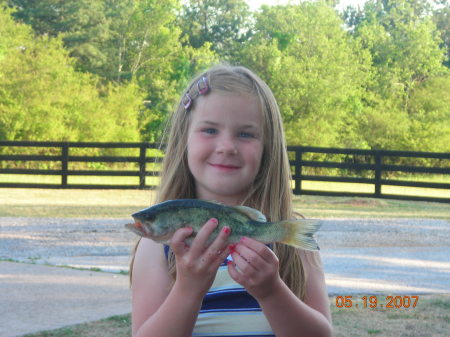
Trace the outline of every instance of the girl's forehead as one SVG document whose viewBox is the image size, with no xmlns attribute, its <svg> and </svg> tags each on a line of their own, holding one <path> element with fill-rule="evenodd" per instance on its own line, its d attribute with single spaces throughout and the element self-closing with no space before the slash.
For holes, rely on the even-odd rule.
<svg viewBox="0 0 450 337">
<path fill-rule="evenodd" d="M 222 92 L 215 92 L 208 95 L 199 97 L 196 101 L 194 109 L 192 111 L 192 119 L 197 121 L 210 118 L 221 120 L 232 119 L 238 119 L 242 121 L 251 121 L 257 124 L 261 124 L 263 119 L 262 112 L 258 99 L 250 94 L 246 94 Z"/>
</svg>

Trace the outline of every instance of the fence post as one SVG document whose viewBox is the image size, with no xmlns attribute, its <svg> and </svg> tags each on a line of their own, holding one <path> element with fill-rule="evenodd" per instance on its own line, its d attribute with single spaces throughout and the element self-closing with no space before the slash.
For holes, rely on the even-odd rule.
<svg viewBox="0 0 450 337">
<path fill-rule="evenodd" d="M 375 197 L 380 197 L 381 195 L 381 175 L 382 167 L 381 169 L 382 163 L 382 156 L 380 152 L 376 150 L 375 155 L 375 194 L 374 192 Z"/>
<path fill-rule="evenodd" d="M 140 190 L 145 188 L 146 180 L 146 154 L 147 144 L 143 142 L 140 146 L 139 166 L 139 186 Z"/>
<path fill-rule="evenodd" d="M 67 188 L 68 176 L 68 166 L 69 150 L 69 146 L 67 142 L 63 142 L 61 146 L 61 187 L 63 188 Z"/>
<path fill-rule="evenodd" d="M 300 195 L 301 193 L 302 186 L 301 185 L 302 165 L 301 166 L 302 156 L 302 152 L 300 148 L 299 148 L 295 150 L 295 175 L 294 184 L 295 182 L 294 190 L 294 194 L 296 195 Z"/>
</svg>

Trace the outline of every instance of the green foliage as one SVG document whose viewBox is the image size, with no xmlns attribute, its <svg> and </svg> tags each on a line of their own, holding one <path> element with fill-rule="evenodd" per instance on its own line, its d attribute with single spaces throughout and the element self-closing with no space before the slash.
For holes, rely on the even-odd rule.
<svg viewBox="0 0 450 337">
<path fill-rule="evenodd" d="M 447 0 L 441 0 L 442 5 L 437 8 L 433 13 L 433 17 L 432 18 L 440 35 L 442 41 L 441 48 L 446 51 L 446 61 L 443 63 L 450 69 L 450 2 Z"/>
<path fill-rule="evenodd" d="M 450 152 L 450 75 L 433 78 L 416 87 L 411 96 L 410 103 L 408 109 L 411 125 L 408 134 L 408 148 L 412 150 L 446 152 Z"/>
<path fill-rule="evenodd" d="M 210 43 L 212 50 L 219 54 L 222 59 L 229 59 L 235 56 L 241 44 L 245 42 L 251 34 L 251 26 L 250 13 L 248 5 L 245 0 L 206 0 L 194 1 L 190 0 L 185 2 L 179 17 L 179 24 L 182 30 L 183 36 L 192 47 L 197 49 L 203 47 L 206 43 Z"/>
<path fill-rule="evenodd" d="M 426 112 L 428 117 L 418 119 L 418 113 L 412 113 L 411 100 L 416 88 L 422 88 L 417 92 L 422 92 L 431 87 L 425 84 L 437 77 L 444 75 L 447 71 L 443 65 L 444 57 L 444 51 L 440 46 L 440 36 L 428 13 L 430 8 L 425 1 L 407 1 L 403 0 L 389 1 L 371 1 L 367 2 L 364 8 L 364 15 L 360 15 L 354 30 L 354 37 L 371 56 L 371 73 L 372 79 L 368 84 L 365 100 L 365 113 L 361 116 L 358 133 L 364 136 L 370 148 L 414 150 L 429 150 L 435 146 L 429 134 L 431 127 L 420 124 L 432 117 Z M 444 94 L 444 88 L 433 86 L 440 96 Z M 417 107 L 417 96 L 413 104 Z M 439 119 L 435 122 L 442 123 L 443 119 Z"/>
<path fill-rule="evenodd" d="M 134 83 L 121 87 L 113 85 L 101 87 L 96 76 L 77 72 L 74 68 L 74 60 L 68 56 L 68 51 L 63 48 L 61 39 L 47 36 L 35 37 L 30 27 L 24 24 L 14 23 L 8 10 L 0 10 L 0 49 L 1 53 L 0 66 L 0 139 L 17 140 L 60 140 L 83 141 L 93 140 L 102 141 L 138 141 L 137 124 L 137 113 L 142 101 L 142 95 Z"/>
<path fill-rule="evenodd" d="M 341 28 L 343 23 L 334 10 L 325 4 L 305 2 L 299 5 L 264 7 L 256 17 L 256 25 L 255 34 L 242 52 L 242 63 L 256 70 L 269 84 L 278 100 L 284 119 L 288 143 L 324 146 L 334 146 L 338 144 L 354 147 L 365 147 L 360 137 L 355 134 L 355 117 L 361 111 L 361 88 L 367 80 L 362 72 L 366 62 L 364 55 L 358 59 L 345 31 Z"/>
<path fill-rule="evenodd" d="M 10 5 L 18 7 L 15 15 L 19 20 L 31 25 L 38 36 L 49 35 L 53 37 L 59 36 L 63 39 L 65 47 L 69 50 L 70 56 L 78 58 L 77 65 L 81 70 L 96 73 L 96 70 L 102 66 L 107 62 L 107 56 L 102 48 L 103 44 L 109 40 L 109 34 L 108 19 L 105 15 L 105 6 L 104 1 L 94 0 L 61 1 L 55 0 L 29 1 L 27 0 L 9 0 Z"/>
<path fill-rule="evenodd" d="M 368 0 L 362 9 L 348 8 L 340 16 L 334 8 L 336 1 L 331 0 L 292 2 L 288 5 L 264 6 L 253 14 L 244 0 L 204 0 L 198 1 L 160 0 L 0 0 L 0 139 L 18 140 L 131 141 L 159 141 L 163 133 L 165 121 L 179 99 L 180 94 L 192 76 L 220 60 L 248 66 L 261 76 L 273 90 L 281 109 L 289 144 L 319 146 L 436 151 L 449 151 L 450 137 L 449 37 L 450 7 L 448 0 Z"/>
</svg>

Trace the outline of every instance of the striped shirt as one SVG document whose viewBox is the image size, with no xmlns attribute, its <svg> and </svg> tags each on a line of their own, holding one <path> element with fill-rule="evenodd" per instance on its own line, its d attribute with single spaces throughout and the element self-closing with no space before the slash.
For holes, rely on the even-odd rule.
<svg viewBox="0 0 450 337">
<path fill-rule="evenodd" d="M 194 329 L 192 336 L 199 337 L 222 337 L 229 336 L 240 337 L 275 336 L 267 320 L 258 303 L 242 286 L 237 283 L 228 274 L 227 260 L 219 268 L 213 284 L 204 298 L 202 304 Z M 165 246 L 166 255 L 168 253 L 168 246 Z"/>
</svg>

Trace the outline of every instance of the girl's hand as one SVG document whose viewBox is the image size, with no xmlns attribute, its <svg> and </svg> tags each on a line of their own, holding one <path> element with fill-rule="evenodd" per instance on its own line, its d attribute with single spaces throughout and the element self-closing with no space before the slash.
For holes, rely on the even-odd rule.
<svg viewBox="0 0 450 337">
<path fill-rule="evenodd" d="M 193 241 L 190 247 L 185 243 L 185 239 L 191 235 L 193 230 L 192 228 L 182 228 L 176 231 L 172 237 L 170 246 L 175 256 L 177 273 L 176 284 L 189 294 L 201 296 L 203 297 L 211 286 L 213 282 L 219 266 L 229 254 L 229 249 L 227 245 L 227 241 L 231 231 L 229 227 L 224 227 L 216 238 L 208 247 L 206 242 L 209 237 L 218 224 L 217 220 L 213 218 L 208 221 L 201 229 Z"/>
<path fill-rule="evenodd" d="M 262 243 L 247 237 L 241 239 L 237 245 L 231 247 L 231 253 L 234 263 L 230 261 L 228 264 L 228 270 L 230 275 L 236 282 L 240 284 L 254 297 L 258 300 L 260 300 L 268 296 L 277 284 L 282 281 L 279 274 L 279 262 L 277 257 L 272 250 Z"/>
</svg>

